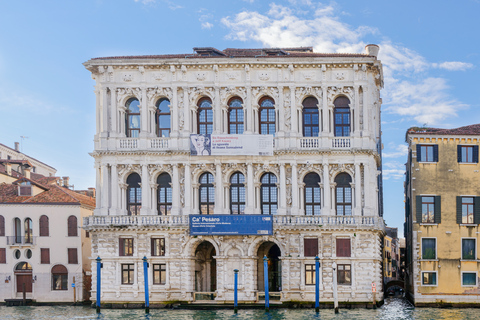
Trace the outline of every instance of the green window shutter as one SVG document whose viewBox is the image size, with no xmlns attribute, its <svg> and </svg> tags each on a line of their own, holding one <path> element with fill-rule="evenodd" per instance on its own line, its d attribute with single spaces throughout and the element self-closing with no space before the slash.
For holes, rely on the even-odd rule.
<svg viewBox="0 0 480 320">
<path fill-rule="evenodd" d="M 480 197 L 474 197 L 474 223 L 476 224 L 480 224 Z"/>
<path fill-rule="evenodd" d="M 439 145 L 433 145 L 434 155 L 433 160 L 434 162 L 438 162 L 439 161 L 438 146 Z"/>
<path fill-rule="evenodd" d="M 422 196 L 416 196 L 416 222 L 418 223 L 422 223 Z"/>
<path fill-rule="evenodd" d="M 434 205 L 434 223 L 441 223 L 441 197 L 439 196 L 435 196 Z"/>
<path fill-rule="evenodd" d="M 462 158 L 461 154 L 462 152 L 462 147 L 461 145 L 457 145 L 457 162 L 460 163 L 462 162 Z"/>
<path fill-rule="evenodd" d="M 421 162 L 421 146 L 422 145 L 418 144 L 416 146 L 416 156 L 417 162 Z"/>
<path fill-rule="evenodd" d="M 456 198 L 456 216 L 457 224 L 461 224 L 462 222 L 462 197 L 458 196 Z"/>
<path fill-rule="evenodd" d="M 473 161 L 474 163 L 478 163 L 479 161 L 479 146 L 473 146 Z"/>
</svg>

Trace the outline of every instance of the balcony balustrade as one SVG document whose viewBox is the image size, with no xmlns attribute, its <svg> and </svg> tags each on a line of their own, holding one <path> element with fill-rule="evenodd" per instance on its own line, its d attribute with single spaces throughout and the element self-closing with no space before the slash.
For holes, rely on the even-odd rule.
<svg viewBox="0 0 480 320">
<path fill-rule="evenodd" d="M 369 227 L 381 229 L 385 227 L 382 217 L 366 216 L 322 216 L 324 215 L 312 216 L 282 215 L 274 215 L 273 218 L 274 227 L 292 227 L 296 226 L 301 227 L 309 226 L 330 227 Z M 153 216 L 149 215 L 125 216 L 101 216 L 97 215 L 84 218 L 84 222 L 83 227 L 91 228 L 106 227 L 131 227 L 135 226 L 142 227 L 169 226 L 167 227 L 179 226 L 188 227 L 189 223 L 189 215 L 179 216 Z"/>
<path fill-rule="evenodd" d="M 32 246 L 36 244 L 36 236 L 26 236 L 28 237 L 22 236 L 7 236 L 7 245 L 12 246 Z"/>
</svg>

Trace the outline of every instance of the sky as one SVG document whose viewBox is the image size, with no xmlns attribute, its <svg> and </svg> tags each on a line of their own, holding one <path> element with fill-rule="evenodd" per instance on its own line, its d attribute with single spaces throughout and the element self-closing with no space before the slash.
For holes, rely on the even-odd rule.
<svg viewBox="0 0 480 320">
<path fill-rule="evenodd" d="M 480 39 L 480 0 L 449 1 L 445 0 L 423 0 L 387 1 L 383 0 L 322 2 L 307 0 L 262 1 L 258 0 L 201 1 L 139 0 L 85 0 L 81 1 L 23 0 L 12 1 L 0 0 L 0 142 L 13 148 L 15 140 L 20 142 L 23 152 L 56 168 L 58 176 L 69 176 L 76 190 L 95 186 L 94 160 L 91 156 L 95 131 L 95 107 L 94 82 L 82 63 L 92 58 L 106 56 L 193 53 L 192 47 L 244 48 L 312 46 L 315 52 L 364 53 L 364 45 L 371 43 L 380 45 L 379 59 L 383 62 L 384 80 L 382 113 L 385 220 L 388 226 L 399 228 L 399 235 L 403 234 L 404 210 L 403 182 L 407 152 L 405 133 L 410 126 L 423 126 L 453 128 L 480 122 L 480 110 L 477 95 L 479 91 Z"/>
</svg>

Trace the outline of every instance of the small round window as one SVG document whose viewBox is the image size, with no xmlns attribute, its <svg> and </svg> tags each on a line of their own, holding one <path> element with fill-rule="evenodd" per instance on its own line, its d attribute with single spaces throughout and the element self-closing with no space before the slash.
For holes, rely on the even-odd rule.
<svg viewBox="0 0 480 320">
<path fill-rule="evenodd" d="M 18 249 L 14 251 L 14 255 L 15 259 L 20 259 L 21 255 L 20 249 L 19 251 Z"/>
<path fill-rule="evenodd" d="M 32 251 L 29 249 L 28 248 L 25 252 L 25 255 L 27 259 L 30 259 L 32 256 Z"/>
</svg>

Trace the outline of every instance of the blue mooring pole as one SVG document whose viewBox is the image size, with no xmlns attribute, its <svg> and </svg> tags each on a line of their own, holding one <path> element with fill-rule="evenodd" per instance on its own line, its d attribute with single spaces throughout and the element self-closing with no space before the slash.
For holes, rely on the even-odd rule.
<svg viewBox="0 0 480 320">
<path fill-rule="evenodd" d="M 264 288 L 265 294 L 265 311 L 268 312 L 269 312 L 269 292 L 268 273 L 268 259 L 265 255 L 263 260 L 264 262 L 264 284 L 265 290 Z"/>
<path fill-rule="evenodd" d="M 239 270 L 238 269 L 234 269 L 234 313 L 236 314 L 238 311 L 238 274 Z"/>
<path fill-rule="evenodd" d="M 148 277 L 148 270 L 149 264 L 148 264 L 146 256 L 144 256 L 142 260 L 143 260 L 144 274 L 145 295 L 145 312 L 148 313 L 149 313 L 149 296 Z"/>
<path fill-rule="evenodd" d="M 96 302 L 96 312 L 99 313 L 100 313 L 101 301 L 100 302 L 101 292 L 101 269 L 103 266 L 101 258 L 98 255 L 96 260 L 97 262 L 97 283 Z"/>
<path fill-rule="evenodd" d="M 319 311 L 319 276 L 320 260 L 318 256 L 316 256 L 315 259 L 315 310 L 317 314 Z"/>
</svg>

